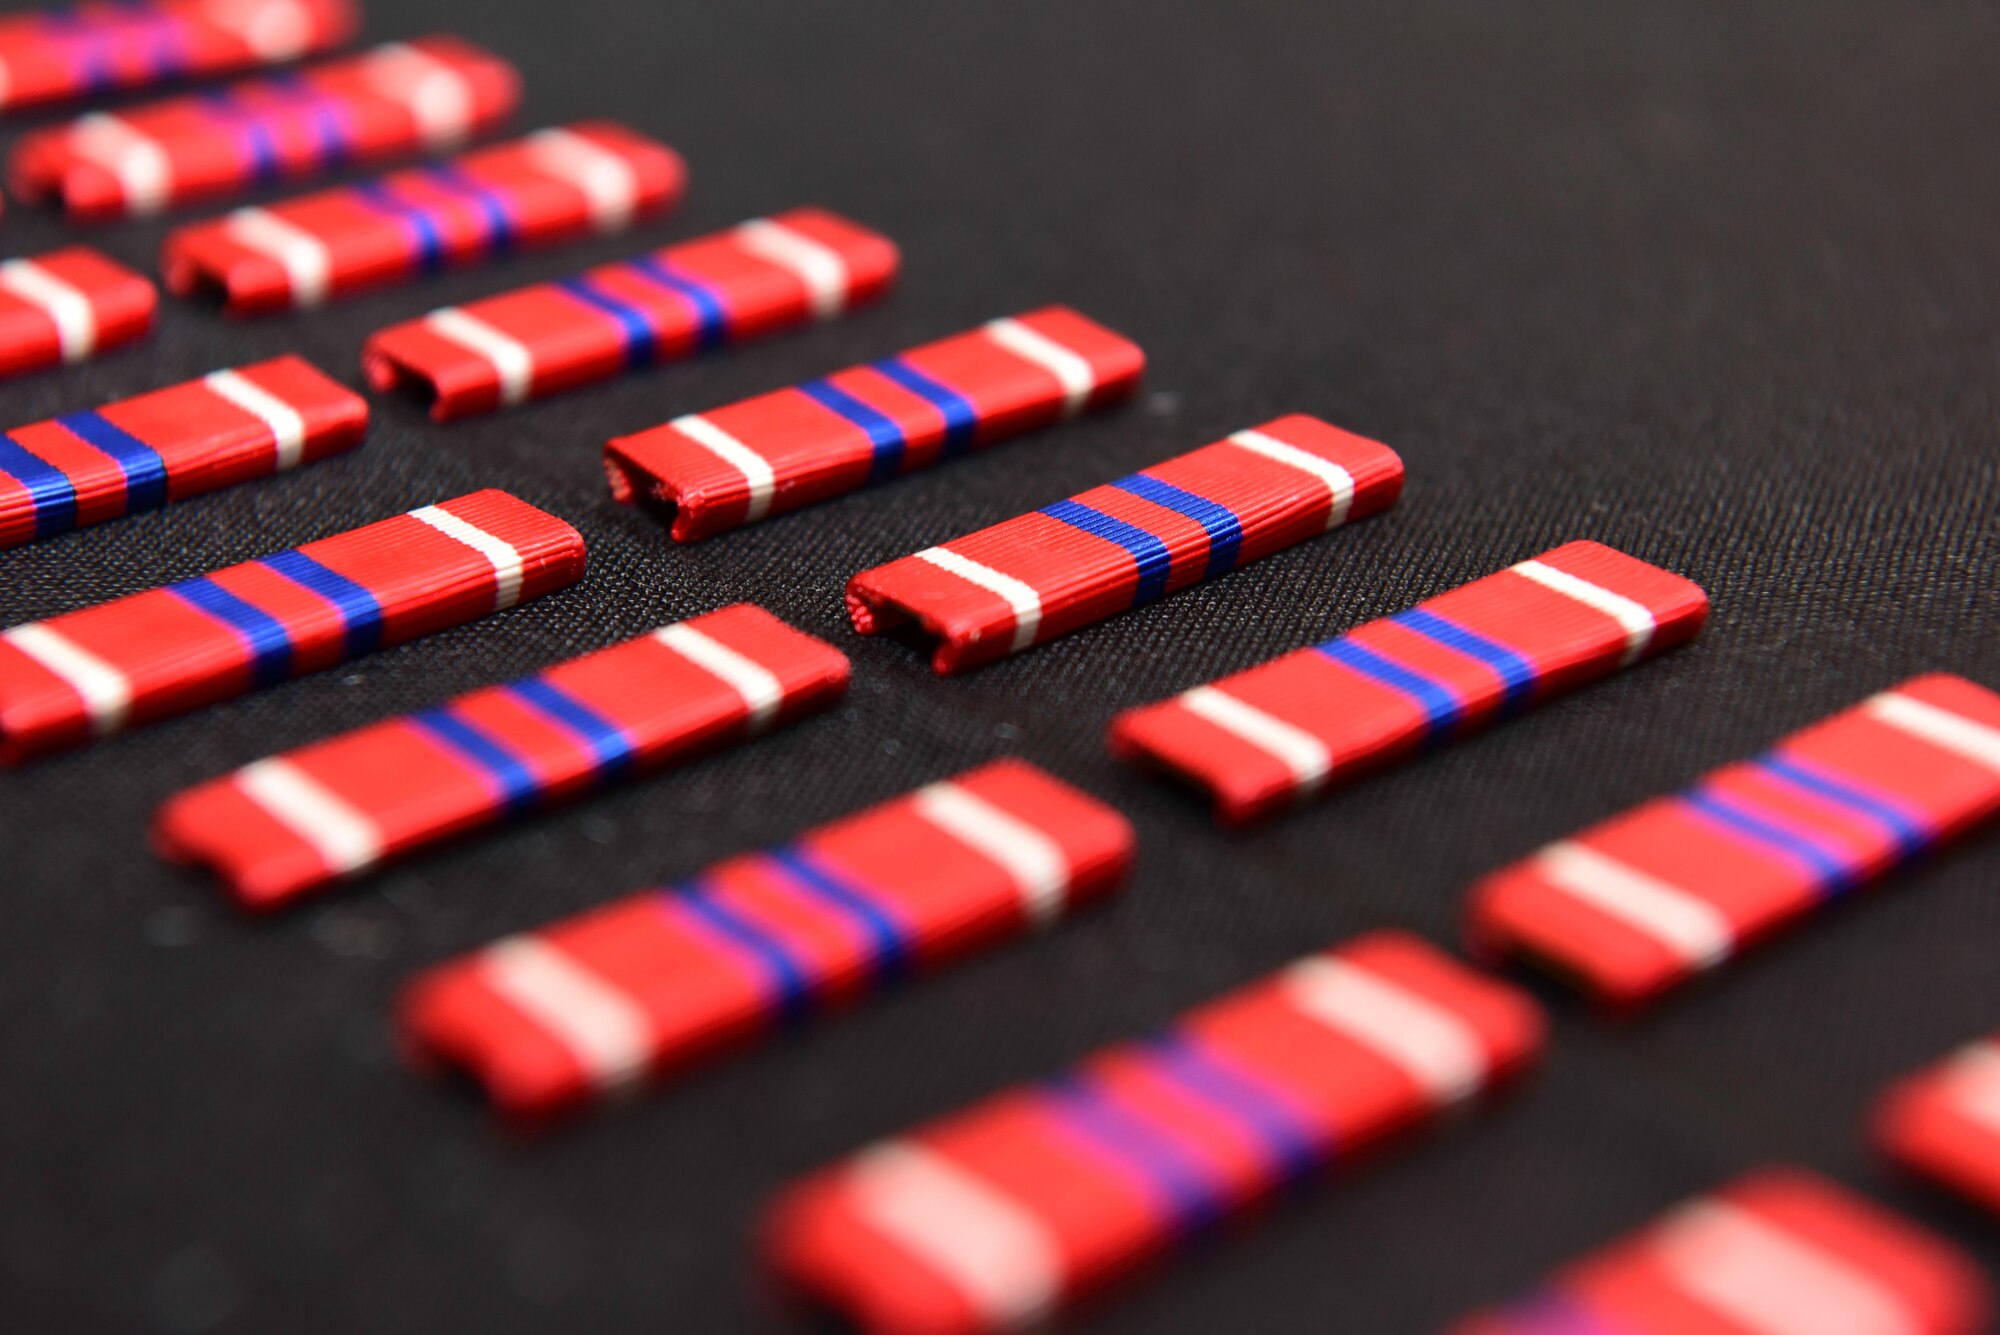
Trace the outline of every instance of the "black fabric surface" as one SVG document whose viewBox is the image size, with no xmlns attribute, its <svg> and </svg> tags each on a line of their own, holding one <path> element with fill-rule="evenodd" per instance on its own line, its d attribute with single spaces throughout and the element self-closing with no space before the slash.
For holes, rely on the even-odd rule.
<svg viewBox="0 0 2000 1335">
<path fill-rule="evenodd" d="M 442 429 L 408 401 L 378 399 L 371 440 L 351 457 L 0 556 L 0 623 L 47 616 L 493 484 L 567 517 L 591 543 L 587 579 L 533 605 L 0 777 L 8 928 L 0 936 L 0 1280 L 8 1329 L 27 1331 L 784 1331 L 810 1328 L 765 1290 L 749 1258 L 757 1210 L 783 1182 L 858 1145 L 1055 1067 L 1317 947 L 1386 923 L 1454 942 L 1463 891 L 1478 874 L 1922 669 L 2000 681 L 1994 386 L 2000 327 L 1995 9 L 1986 4 L 1450 2 L 1356 4 L 640 5 L 377 3 L 370 40 L 451 28 L 518 61 L 529 91 L 520 127 L 608 115 L 676 143 L 691 163 L 690 201 L 665 224 L 251 325 L 170 300 L 151 343 L 0 388 L 10 425 L 292 349 L 356 384 L 362 335 L 392 320 L 800 203 L 822 203 L 887 230 L 906 252 L 899 294 L 844 321 Z M 1336 1183 L 1075 1321 L 1096 1332 L 1426 1331 L 1706 1186 L 1773 1158 L 1817 1166 L 2000 1262 L 1994 1226 L 1873 1161 L 1861 1119 L 1883 1082 L 2000 1021 L 2000 839 L 1987 833 L 1629 1025 L 1608 1024 L 1553 989 L 1549 1064 L 1502 1108 Z M 1119 806 L 1141 832 L 1140 871 L 1118 902 L 533 1145 L 497 1136 L 477 1101 L 403 1070 L 386 1024 L 395 989 L 421 966 L 1009 752 L 1023 755 Z M 843 709 L 763 741 L 403 865 L 276 921 L 246 922 L 143 845 L 157 802 L 229 767 L 739 599 L 752 599 L 850 653 L 856 682 Z M 1110 716 L 1587 535 L 1685 573 L 1711 591 L 1715 615 L 1697 644 L 1241 836 L 1217 831 L 1195 798 L 1107 758 Z M 939 680 L 907 646 L 852 635 L 839 596 L 848 575 L 1293 409 L 1314 412 L 1397 447 L 1410 473 L 1398 510 L 968 677 Z M 689 549 L 607 497 L 597 458 L 603 439 L 1057 299 L 1137 338 L 1152 366 L 1134 406 Z M 94 230 L 86 239 L 149 270 L 164 224 Z M 68 234 L 53 217 L 11 207 L 6 250 L 33 254 Z"/>
</svg>

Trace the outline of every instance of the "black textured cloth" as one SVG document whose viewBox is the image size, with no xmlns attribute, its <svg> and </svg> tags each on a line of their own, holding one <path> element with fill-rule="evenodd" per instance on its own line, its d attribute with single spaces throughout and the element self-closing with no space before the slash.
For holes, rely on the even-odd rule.
<svg viewBox="0 0 2000 1335">
<path fill-rule="evenodd" d="M 848 212 L 901 242 L 905 277 L 892 300 L 841 321 L 448 428 L 385 398 L 362 450 L 296 473 L 0 555 L 0 623 L 51 615 L 493 484 L 569 518 L 590 541 L 590 573 L 572 591 L 0 777 L 7 929 L 0 933 L 0 1279 L 7 1327 L 24 1331 L 780 1331 L 806 1328 L 765 1290 L 750 1259 L 757 1211 L 781 1183 L 863 1143 L 1041 1073 L 1321 946 L 1386 923 L 1455 942 L 1465 888 L 1481 873 L 1922 669 L 2000 681 L 1996 511 L 2000 277 L 1997 16 L 1989 4 L 1448 2 L 631 5 L 382 1 L 370 40 L 451 28 L 518 61 L 528 84 L 522 127 L 607 115 L 676 143 L 692 168 L 689 202 L 664 224 L 252 324 L 171 300 L 150 343 L 0 389 L 12 425 L 292 349 L 357 385 L 360 339 L 387 322 L 804 202 Z M 1553 989 L 1550 1061 L 1507 1103 L 1202 1250 L 1075 1323 L 1096 1332 L 1425 1331 L 1747 1166 L 1782 1158 L 1830 1172 L 2000 1261 L 1991 1225 L 1875 1162 L 1861 1120 L 1882 1083 L 2000 1021 L 2000 839 L 1985 834 L 1629 1024 L 1609 1025 Z M 497 1137 L 477 1101 L 403 1070 L 387 1023 L 397 987 L 419 967 L 1009 752 L 1024 755 L 1124 810 L 1143 841 L 1137 877 L 1117 902 L 529 1146 Z M 271 922 L 244 922 L 202 880 L 151 857 L 144 828 L 164 796 L 239 764 L 745 598 L 850 652 L 856 680 L 844 708 L 768 739 L 410 862 Z M 1601 539 L 1702 582 L 1715 614 L 1698 643 L 1242 835 L 1218 832 L 1197 800 L 1106 756 L 1110 715 L 1373 618 L 1577 536 Z M 1392 443 L 1409 467 L 1397 510 L 969 676 L 939 680 L 907 645 L 853 636 L 840 606 L 848 575 L 1295 409 Z M 1141 342 L 1152 366 L 1135 405 L 687 549 L 606 495 L 603 440 L 1052 300 L 1068 302 Z M 149 269 L 165 223 L 112 226 L 85 238 Z M 1 225 L 19 255 L 66 236 L 56 219 L 16 206 Z"/>
</svg>

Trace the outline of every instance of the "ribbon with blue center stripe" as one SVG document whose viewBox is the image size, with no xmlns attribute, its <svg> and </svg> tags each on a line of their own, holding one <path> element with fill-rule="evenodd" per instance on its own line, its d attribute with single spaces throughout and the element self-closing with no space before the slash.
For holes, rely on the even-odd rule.
<svg viewBox="0 0 2000 1335">
<path fill-rule="evenodd" d="M 127 514 L 159 507 L 166 502 L 168 493 L 166 463 L 153 448 L 93 410 L 69 414 L 55 419 L 58 425 L 113 459 L 124 475 Z"/>
<path fill-rule="evenodd" d="M 1069 1074 L 1046 1083 L 1042 1090 L 1060 1124 L 1142 1183 L 1165 1204 L 1175 1233 L 1185 1239 L 1213 1228 L 1226 1214 L 1228 1203 L 1223 1186 L 1208 1167 L 1166 1133 L 1104 1089 L 1089 1074 Z"/>
<path fill-rule="evenodd" d="M 296 549 L 265 557 L 258 563 L 332 603 L 342 617 L 344 649 L 346 656 L 356 657 L 380 647 L 383 631 L 384 611 L 376 597 L 365 588 Z"/>
<path fill-rule="evenodd" d="M 1208 1049 L 1200 1040 L 1184 1034 L 1166 1033 L 1146 1042 L 1143 1047 L 1159 1074 L 1203 1104 L 1218 1111 L 1249 1132 L 1263 1147 L 1270 1167 L 1282 1186 L 1296 1185 L 1309 1177 L 1332 1151 L 1324 1135 L 1316 1134 L 1297 1108 L 1253 1076 Z"/>
<path fill-rule="evenodd" d="M 660 892 L 661 898 L 676 914 L 705 928 L 712 939 L 718 939 L 735 952 L 749 957 L 766 977 L 771 1007 L 785 1025 L 796 1025 L 805 1019 L 811 1001 L 806 967 L 785 943 L 729 906 L 717 889 L 700 880 Z"/>
<path fill-rule="evenodd" d="M 1811 873 L 1815 889 L 1833 895 L 1851 887 L 1854 870 L 1851 855 L 1822 835 L 1796 827 L 1777 815 L 1740 797 L 1704 784 L 1682 795 L 1680 801 L 1707 824 L 1806 867 Z"/>
<path fill-rule="evenodd" d="M 873 899 L 868 890 L 839 876 L 820 858 L 804 848 L 796 845 L 771 851 L 767 858 L 795 888 L 832 907 L 857 924 L 869 939 L 878 982 L 895 982 L 908 975 L 913 947 L 909 930 Z"/>
<path fill-rule="evenodd" d="M 532 768 L 509 748 L 447 705 L 414 714 L 410 718 L 414 724 L 489 777 L 498 788 L 502 810 L 509 815 L 519 814 L 532 804 L 541 791 L 541 785 Z"/>
<path fill-rule="evenodd" d="M 1080 530 L 1123 547 L 1137 563 L 1138 579 L 1131 605 L 1136 607 L 1164 595 L 1171 570 L 1171 552 L 1163 540 L 1145 530 L 1074 500 L 1065 500 L 1043 508 L 1041 513 Z"/>
<path fill-rule="evenodd" d="M 279 619 L 220 586 L 207 576 L 168 585 L 167 591 L 231 628 L 243 641 L 251 656 L 251 678 L 257 686 L 267 686 L 286 679 L 291 673 L 294 648 L 289 631 Z"/>
</svg>

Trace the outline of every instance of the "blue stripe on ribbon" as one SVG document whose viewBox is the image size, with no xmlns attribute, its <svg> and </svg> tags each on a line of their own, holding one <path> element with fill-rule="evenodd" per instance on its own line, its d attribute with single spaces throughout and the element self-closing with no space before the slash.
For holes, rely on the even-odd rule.
<svg viewBox="0 0 2000 1335">
<path fill-rule="evenodd" d="M 473 203 L 485 218 L 488 250 L 494 255 L 504 255 L 514 247 L 516 236 L 511 211 L 511 202 L 503 192 L 479 182 L 454 164 L 440 163 L 417 169 L 441 188 Z"/>
<path fill-rule="evenodd" d="M 277 146 L 269 125 L 256 113 L 243 107 L 228 86 L 198 91 L 195 95 L 214 116 L 243 137 L 250 160 L 250 176 L 256 183 L 267 184 L 279 177 L 280 166 Z"/>
<path fill-rule="evenodd" d="M 57 39 L 69 43 L 69 54 L 76 64 L 76 77 L 84 93 L 99 94 L 112 90 L 114 82 L 107 25 L 78 12 L 57 10 L 41 15 L 43 26 Z M 115 5 L 111 21 L 117 22 Z"/>
<path fill-rule="evenodd" d="M 409 715 L 410 721 L 484 773 L 498 785 L 501 795 L 500 805 L 505 815 L 516 815 L 531 806 L 540 792 L 540 783 L 531 766 L 504 744 L 476 725 L 458 715 L 447 705 Z"/>
<path fill-rule="evenodd" d="M 160 80 L 177 79 L 187 71 L 187 55 L 181 25 L 169 16 L 158 11 L 152 4 L 140 0 L 131 6 L 135 18 L 147 28 L 153 76 Z"/>
<path fill-rule="evenodd" d="M 1321 1134 L 1304 1122 L 1289 1103 L 1250 1074 L 1217 1057 L 1199 1041 L 1171 1032 L 1146 1043 L 1159 1073 L 1204 1104 L 1219 1111 L 1260 1140 L 1281 1183 L 1293 1184 L 1312 1174 L 1329 1155 Z"/>
<path fill-rule="evenodd" d="M 1073 500 L 1064 500 L 1043 508 L 1040 512 L 1059 521 L 1125 548 L 1138 565 L 1138 582 L 1131 606 L 1138 606 L 1164 595 L 1171 567 L 1171 553 L 1163 540 L 1145 530 Z"/>
<path fill-rule="evenodd" d="M 1463 716 L 1464 704 L 1453 691 L 1419 672 L 1396 663 L 1343 636 L 1315 646 L 1323 656 L 1405 694 L 1419 704 L 1427 716 L 1429 735 L 1435 737 L 1452 727 Z"/>
<path fill-rule="evenodd" d="M 1042 1085 L 1062 1123 L 1105 1154 L 1126 1166 L 1166 1201 L 1174 1231 L 1184 1238 L 1213 1227 L 1224 1215 L 1225 1199 L 1211 1172 L 1170 1136 L 1099 1089 L 1090 1076 L 1071 1074 Z"/>
<path fill-rule="evenodd" d="M 34 536 L 38 539 L 74 529 L 76 522 L 77 498 L 74 486 L 64 472 L 37 456 L 9 436 L 0 433 L 0 471 L 12 477 L 27 489 L 34 514 Z"/>
<path fill-rule="evenodd" d="M 352 657 L 373 651 L 381 645 L 384 627 L 384 612 L 379 601 L 365 588 L 341 575 L 295 548 L 263 558 L 259 564 L 333 603 L 341 615 L 344 626 L 344 655 Z"/>
<path fill-rule="evenodd" d="M 424 207 L 404 201 L 382 181 L 367 181 L 354 186 L 357 196 L 404 225 L 415 239 L 418 269 L 425 274 L 438 272 L 444 266 L 445 254 L 443 238 L 435 220 Z"/>
<path fill-rule="evenodd" d="M 1937 837 L 1926 819 L 1893 799 L 1867 791 L 1847 778 L 1834 776 L 1820 767 L 1772 752 L 1752 762 L 1767 775 L 1792 788 L 1802 790 L 1870 820 L 1890 832 L 1903 858 L 1915 857 Z"/>
<path fill-rule="evenodd" d="M 582 740 L 592 751 L 596 772 L 608 778 L 622 774 L 630 768 L 636 754 L 634 743 L 623 729 L 543 677 L 529 677 L 512 683 L 503 688 L 510 695 Z"/>
<path fill-rule="evenodd" d="M 959 453 L 972 444 L 978 428 L 978 413 L 966 398 L 936 379 L 921 372 L 901 357 L 892 357 L 871 363 L 872 369 L 912 393 L 931 403 L 945 418 L 945 434 L 942 449 L 946 455 Z"/>
<path fill-rule="evenodd" d="M 783 1024 L 796 1025 L 806 1017 L 811 999 L 806 969 L 783 942 L 724 903 L 716 890 L 701 882 L 692 882 L 660 893 L 670 905 L 677 905 L 714 933 L 755 960 L 767 976 L 769 1002 Z"/>
<path fill-rule="evenodd" d="M 286 96 L 290 108 L 305 111 L 318 138 L 315 161 L 320 169 L 331 170 L 347 165 L 351 155 L 351 137 L 341 103 L 312 86 L 295 71 L 283 70 L 266 75 L 266 84 Z"/>
<path fill-rule="evenodd" d="M 648 312 L 598 284 L 586 274 L 556 280 L 554 286 L 575 298 L 611 316 L 621 326 L 626 366 L 637 370 L 653 361 L 657 353 L 658 333 Z"/>
<path fill-rule="evenodd" d="M 1691 809 L 1711 822 L 1810 868 L 1817 882 L 1816 888 L 1830 894 L 1846 890 L 1852 884 L 1852 870 L 1847 853 L 1829 845 L 1820 837 L 1780 823 L 1773 814 L 1750 807 L 1739 797 L 1727 796 L 1704 784 L 1683 794 L 1682 801 Z"/>
<path fill-rule="evenodd" d="M 897 982 L 909 974 L 912 945 L 907 930 L 873 899 L 867 889 L 844 878 L 830 869 L 822 860 L 798 845 L 773 849 L 767 857 L 785 872 L 789 880 L 815 897 L 830 904 L 857 921 L 872 943 L 872 962 L 879 982 Z"/>
<path fill-rule="evenodd" d="M 54 419 L 58 425 L 115 460 L 124 476 L 127 514 L 155 508 L 167 502 L 167 465 L 156 450 L 94 411 L 82 411 Z"/>
<path fill-rule="evenodd" d="M 204 613 L 224 623 L 239 635 L 251 654 L 251 679 L 256 686 L 267 686 L 286 679 L 291 671 L 293 648 L 289 633 L 281 620 L 223 588 L 206 576 L 167 585 L 167 591 Z"/>
<path fill-rule="evenodd" d="M 869 438 L 872 454 L 870 481 L 879 481 L 894 475 L 900 466 L 906 444 L 904 433 L 895 421 L 824 379 L 801 382 L 798 390 L 863 430 Z"/>
<path fill-rule="evenodd" d="M 1516 709 L 1527 703 L 1537 677 L 1533 664 L 1521 655 L 1499 643 L 1418 606 L 1389 617 L 1390 622 L 1454 651 L 1482 662 L 1495 671 L 1502 679 L 1506 708 Z"/>
<path fill-rule="evenodd" d="M 626 268 L 651 282 L 672 291 L 693 305 L 697 318 L 696 347 L 704 351 L 718 347 L 728 339 L 729 319 L 725 302 L 711 286 L 679 270 L 656 254 L 647 254 L 625 262 Z"/>
<path fill-rule="evenodd" d="M 1237 515 L 1227 507 L 1140 472 L 1109 484 L 1158 506 L 1177 512 L 1199 523 L 1205 531 L 1210 546 L 1204 576 L 1213 577 L 1228 573 L 1237 561 L 1242 539 L 1242 525 Z"/>
</svg>

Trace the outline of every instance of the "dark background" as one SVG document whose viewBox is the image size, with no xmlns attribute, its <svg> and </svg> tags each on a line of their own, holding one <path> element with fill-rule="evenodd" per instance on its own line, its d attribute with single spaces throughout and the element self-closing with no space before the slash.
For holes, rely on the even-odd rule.
<svg viewBox="0 0 2000 1335">
<path fill-rule="evenodd" d="M 660 135 L 686 153 L 693 188 L 680 215 L 642 231 L 250 325 L 171 301 L 150 344 L 0 389 L 10 426 L 290 349 L 358 384 L 358 343 L 384 323 L 804 202 L 823 203 L 888 231 L 907 257 L 899 295 L 844 321 L 445 429 L 383 399 L 369 444 L 348 458 L 0 556 L 0 623 L 25 622 L 493 484 L 581 527 L 592 561 L 582 585 L 519 610 L 0 777 L 6 924 L 0 935 L 0 1277 L 9 1327 L 25 1331 L 778 1331 L 802 1329 L 758 1282 L 748 1245 L 760 1204 L 796 1173 L 1141 1029 L 1309 950 L 1386 923 L 1453 941 L 1464 889 L 1480 873 L 1922 669 L 2000 680 L 1994 386 L 2000 343 L 2000 165 L 1993 6 L 1389 0 L 1379 4 L 633 5 L 377 1 L 368 39 L 454 29 L 519 62 L 529 90 L 520 128 L 603 114 Z M 2000 842 L 1989 832 L 1627 1027 L 1554 993 L 1551 1060 L 1511 1103 L 1309 1199 L 1076 1322 L 1096 1332 L 1425 1331 L 1701 1188 L 1774 1157 L 1818 1166 L 2000 1261 L 1992 1225 L 1879 1166 L 1863 1143 L 1862 1116 L 1883 1082 L 2000 1021 Z M 401 1069 L 386 1024 L 396 988 L 421 966 L 1006 753 L 1021 753 L 1121 807 L 1141 831 L 1140 871 L 1118 903 L 531 1146 L 497 1136 L 477 1102 Z M 273 922 L 239 920 L 201 880 L 154 861 L 142 834 L 162 797 L 241 763 L 739 599 L 753 599 L 851 653 L 856 683 L 844 709 L 764 741 L 411 863 Z M 1713 594 L 1713 623 L 1696 645 L 1243 836 L 1217 832 L 1195 799 L 1107 759 L 1100 737 L 1109 716 L 1587 535 L 1688 574 Z M 1397 511 L 968 677 L 938 680 L 909 648 L 852 635 L 839 596 L 848 575 L 1293 409 L 1316 412 L 1401 450 L 1410 482 Z M 603 439 L 1056 299 L 1141 341 L 1152 367 L 1137 405 L 690 549 L 608 499 L 597 461 Z M 11 207 L 5 249 L 33 254 L 67 235 L 52 217 Z M 163 225 L 126 225 L 85 238 L 149 270 Z"/>
</svg>

